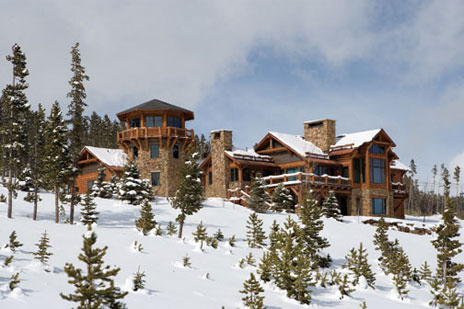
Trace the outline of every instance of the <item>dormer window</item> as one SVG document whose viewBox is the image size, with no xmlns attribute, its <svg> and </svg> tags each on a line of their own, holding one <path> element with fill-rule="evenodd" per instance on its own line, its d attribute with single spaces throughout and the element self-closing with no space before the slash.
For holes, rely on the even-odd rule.
<svg viewBox="0 0 464 309">
<path fill-rule="evenodd" d="M 375 154 L 385 154 L 385 150 L 384 147 L 374 144 L 370 147 L 370 148 L 369 152 Z"/>
</svg>

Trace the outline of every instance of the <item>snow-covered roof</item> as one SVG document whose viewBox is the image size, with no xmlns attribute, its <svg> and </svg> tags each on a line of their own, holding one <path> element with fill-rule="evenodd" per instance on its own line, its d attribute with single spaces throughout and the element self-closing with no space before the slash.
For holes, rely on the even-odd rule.
<svg viewBox="0 0 464 309">
<path fill-rule="evenodd" d="M 367 142 L 368 142 L 372 141 L 375 136 L 382 130 L 380 129 L 377 129 L 373 130 L 358 132 L 347 134 L 342 134 L 338 136 L 337 135 L 337 140 L 336 144 L 331 147 L 337 147 L 349 145 L 353 145 L 354 148 L 356 148 Z"/>
<path fill-rule="evenodd" d="M 292 149 L 301 156 L 306 157 L 307 154 L 326 155 L 323 151 L 311 142 L 305 140 L 302 136 L 275 132 L 269 132 L 269 133 Z"/>
<path fill-rule="evenodd" d="M 232 151 L 225 151 L 229 156 L 240 159 L 249 159 L 261 161 L 265 161 L 267 162 L 272 161 L 272 157 L 267 155 L 262 155 L 257 153 L 252 149 L 244 149 L 233 147 Z"/>
<path fill-rule="evenodd" d="M 410 171 L 410 168 L 409 167 L 398 160 L 394 161 L 393 160 L 390 166 L 392 168 L 401 170 Z"/>
<path fill-rule="evenodd" d="M 127 154 L 123 150 L 119 149 L 102 148 L 98 147 L 89 146 L 85 146 L 83 150 L 86 149 L 90 152 L 96 157 L 103 163 L 110 166 L 119 167 L 125 167 L 127 160 Z"/>
</svg>

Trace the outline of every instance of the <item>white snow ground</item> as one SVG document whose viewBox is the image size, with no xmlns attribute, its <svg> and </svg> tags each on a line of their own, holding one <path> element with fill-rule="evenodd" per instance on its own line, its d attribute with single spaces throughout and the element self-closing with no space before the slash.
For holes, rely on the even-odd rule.
<svg viewBox="0 0 464 309">
<path fill-rule="evenodd" d="M 203 209 L 196 214 L 187 218 L 185 229 L 185 241 L 169 236 L 144 236 L 134 228 L 134 219 L 139 217 L 140 208 L 122 204 L 114 200 L 97 199 L 100 221 L 95 229 L 98 235 L 97 247 L 109 246 L 104 264 L 119 266 L 121 270 L 115 281 L 122 288 L 130 286 L 130 277 L 140 267 L 146 274 L 146 290 L 130 293 L 124 300 L 130 308 L 241 308 L 241 290 L 251 271 L 255 272 L 257 268 L 248 266 L 241 270 L 236 264 L 251 251 L 258 261 L 263 250 L 248 248 L 245 240 L 247 220 L 250 210 L 218 199 L 207 200 Z M 24 194 L 20 192 L 13 209 L 14 219 L 6 219 L 6 204 L 0 204 L 0 245 L 7 243 L 9 234 L 15 229 L 19 239 L 24 245 L 15 255 L 12 265 L 8 268 L 0 267 L 0 308 L 72 308 L 75 304 L 60 299 L 59 292 L 69 293 L 73 290 L 63 269 L 66 262 L 71 262 L 79 268 L 84 266 L 76 259 L 82 246 L 82 235 L 87 229 L 81 225 L 57 224 L 53 222 L 53 194 L 43 193 L 39 207 L 38 222 L 31 219 L 32 205 L 23 201 Z M 325 219 L 324 235 L 329 239 L 331 246 L 327 251 L 333 258 L 333 267 L 340 268 L 350 248 L 359 246 L 361 241 L 368 250 L 370 263 L 377 276 L 376 289 L 364 290 L 360 288 L 350 297 L 339 301 L 337 288 L 313 288 L 313 303 L 306 307 L 286 298 L 284 292 L 269 284 L 265 285 L 265 305 L 269 308 L 358 308 L 361 302 L 366 301 L 368 308 L 425 308 L 430 298 L 428 286 L 411 286 L 408 298 L 403 301 L 397 299 L 390 279 L 382 274 L 376 262 L 378 255 L 373 248 L 372 239 L 375 227 L 358 223 L 358 217 L 345 217 L 345 224 Z M 418 268 L 426 259 L 434 268 L 435 252 L 430 243 L 431 236 L 422 236 L 393 231 L 389 231 L 390 238 L 397 237 L 410 258 L 412 265 Z M 231 249 L 225 241 L 220 243 L 217 250 L 207 246 L 203 253 L 193 241 L 192 233 L 201 220 L 205 224 L 210 235 L 220 228 L 227 238 L 235 234 L 237 238 L 237 246 Z M 46 272 L 33 260 L 31 252 L 36 250 L 35 246 L 44 230 L 49 233 L 53 255 L 50 260 L 53 272 Z M 153 206 L 157 221 L 165 228 L 169 221 L 174 221 L 177 212 L 173 210 L 165 199 L 159 199 Z M 287 215 L 270 213 L 258 215 L 264 220 L 267 231 L 273 220 L 283 223 Z M 7 287 L 9 278 L 16 272 L 20 272 L 20 288 L 10 292 Z M 191 259 L 192 269 L 183 268 L 181 262 L 186 253 Z M 144 247 L 143 254 L 130 249 L 135 239 Z M 0 265 L 10 253 L 4 249 L 0 251 Z M 406 221 L 422 225 L 422 218 L 409 217 Z M 426 226 L 438 223 L 438 217 L 427 218 Z M 5 189 L 0 187 L 0 193 L 6 193 Z M 210 279 L 205 279 L 208 272 Z"/>
</svg>

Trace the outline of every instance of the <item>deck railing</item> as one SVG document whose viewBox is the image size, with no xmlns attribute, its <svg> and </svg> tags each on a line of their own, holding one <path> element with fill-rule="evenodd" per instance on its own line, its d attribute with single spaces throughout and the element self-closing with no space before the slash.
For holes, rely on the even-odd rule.
<svg viewBox="0 0 464 309">
<path fill-rule="evenodd" d="M 350 179 L 340 176 L 321 175 L 321 176 L 310 173 L 297 172 L 297 173 L 286 174 L 271 176 L 263 177 L 263 179 L 267 188 L 276 186 L 280 183 L 284 183 L 284 185 L 289 185 L 301 183 L 317 185 L 322 185 L 344 187 L 350 187 L 351 183 Z"/>
<path fill-rule="evenodd" d="M 407 194 L 407 188 L 405 184 L 398 182 L 393 182 L 392 185 L 392 189 L 395 195 L 396 194 Z"/>
<path fill-rule="evenodd" d="M 171 137 L 190 138 L 194 138 L 194 131 L 183 128 L 167 127 L 140 127 L 138 128 L 133 128 L 119 132 L 118 133 L 118 141 L 125 141 L 133 139 L 143 138 L 158 137 Z"/>
</svg>

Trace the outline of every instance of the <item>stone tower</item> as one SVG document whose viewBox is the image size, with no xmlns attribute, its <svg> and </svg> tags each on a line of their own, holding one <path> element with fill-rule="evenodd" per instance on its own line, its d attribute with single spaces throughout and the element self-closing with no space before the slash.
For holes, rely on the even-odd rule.
<svg viewBox="0 0 464 309">
<path fill-rule="evenodd" d="M 178 180 L 177 172 L 178 168 L 182 163 L 189 145 L 192 145 L 194 140 L 194 131 L 185 128 L 185 122 L 194 119 L 194 114 L 190 111 L 180 107 L 158 100 L 152 100 L 116 114 L 125 127 L 123 131 L 118 132 L 117 145 L 128 154 L 128 158 L 136 161 L 139 169 L 141 178 L 150 180 L 156 195 L 168 197 L 174 195 L 177 188 Z"/>
<path fill-rule="evenodd" d="M 330 146 L 336 144 L 336 121 L 329 119 L 324 119 L 320 120 L 306 121 L 304 124 L 304 136 L 305 140 L 310 142 L 319 147 L 322 151 L 327 152 L 330 148 Z"/>
<path fill-rule="evenodd" d="M 211 194 L 210 196 L 215 196 L 225 198 L 227 197 L 227 193 L 229 182 L 230 177 L 230 173 L 228 161 L 224 153 L 226 151 L 232 151 L 232 131 L 228 130 L 215 130 L 217 131 L 212 131 L 210 136 L 211 140 L 211 145 L 212 175 L 207 175 L 212 177 L 212 185 L 210 186 Z"/>
</svg>

